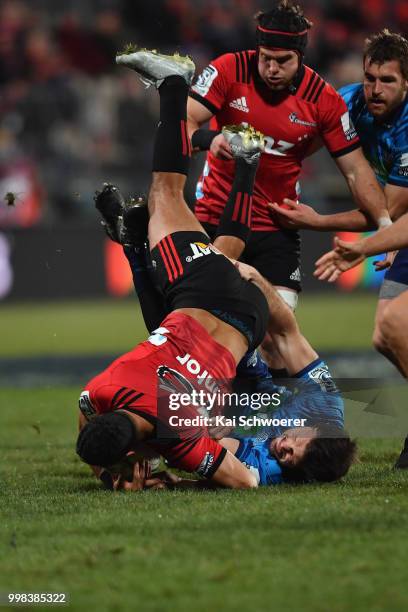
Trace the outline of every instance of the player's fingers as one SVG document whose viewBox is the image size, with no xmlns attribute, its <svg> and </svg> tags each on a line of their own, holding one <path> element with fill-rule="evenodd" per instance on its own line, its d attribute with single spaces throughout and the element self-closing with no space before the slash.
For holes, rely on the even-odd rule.
<svg viewBox="0 0 408 612">
<path fill-rule="evenodd" d="M 330 276 L 328 279 L 329 284 L 330 283 L 334 283 L 339 277 L 341 273 L 342 272 L 338 269 L 336 269 Z"/>
<path fill-rule="evenodd" d="M 225 141 L 220 143 L 219 150 L 222 155 L 228 159 L 232 160 L 233 158 L 231 147 L 227 141 Z"/>
<path fill-rule="evenodd" d="M 294 201 L 290 199 L 286 198 L 283 201 L 285 205 L 290 207 L 290 209 L 294 209 L 299 208 L 299 205 Z"/>
<path fill-rule="evenodd" d="M 159 490 L 164 490 L 168 488 L 168 486 L 166 483 L 159 479 L 151 479 L 146 481 L 145 486 L 146 489 Z"/>
<path fill-rule="evenodd" d="M 373 266 L 374 266 L 376 271 L 382 271 L 389 268 L 391 266 L 391 262 L 389 260 L 385 259 L 384 260 L 376 261 L 373 262 Z"/>
<path fill-rule="evenodd" d="M 133 482 L 138 482 L 142 476 L 141 471 L 141 465 L 138 461 L 134 463 L 133 470 Z"/>
<path fill-rule="evenodd" d="M 277 205 L 277 206 L 273 208 L 274 212 L 275 212 L 282 217 L 286 217 L 285 218 L 290 220 L 295 217 L 295 213 L 291 210 L 286 209 L 281 207 Z"/>
<path fill-rule="evenodd" d="M 120 475 L 114 480 L 113 487 L 115 491 L 121 490 L 123 489 L 124 481 L 121 475 Z"/>
<path fill-rule="evenodd" d="M 151 465 L 149 461 L 147 459 L 144 463 L 144 478 L 146 479 L 150 478 L 152 470 L 151 469 Z"/>
<path fill-rule="evenodd" d="M 333 273 L 335 269 L 335 265 L 331 265 L 324 268 L 320 268 L 317 272 L 318 272 L 317 277 L 321 280 L 328 280 Z"/>
<path fill-rule="evenodd" d="M 331 251 L 325 254 L 316 261 L 316 267 L 319 266 L 323 266 L 330 262 L 332 262 L 334 258 L 334 251 Z"/>
</svg>

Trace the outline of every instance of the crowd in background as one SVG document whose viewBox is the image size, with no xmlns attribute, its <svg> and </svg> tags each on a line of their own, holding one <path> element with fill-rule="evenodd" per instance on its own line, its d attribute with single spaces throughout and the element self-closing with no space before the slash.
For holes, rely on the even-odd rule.
<svg viewBox="0 0 408 612">
<path fill-rule="evenodd" d="M 213 58 L 225 52 L 254 47 L 254 14 L 261 9 L 268 10 L 268 1 L 240 0 L 63 0 L 0 0 L 0 197 L 11 190 L 24 205 L 10 211 L 6 205 L 0 206 L 0 226 L 10 224 L 61 223 L 86 219 L 93 215 L 92 196 L 95 187 L 105 180 L 117 181 L 127 193 L 148 187 L 153 132 L 157 117 L 157 99 L 151 92 L 146 92 L 133 72 L 115 67 L 114 56 L 127 42 L 156 47 L 163 51 L 176 48 L 194 56 L 199 70 Z M 305 15 L 313 22 L 306 62 L 336 86 L 359 80 L 361 76 L 361 52 L 366 35 L 386 26 L 406 35 L 408 31 L 408 2 L 404 0 L 304 0 Z M 307 179 L 318 171 L 312 157 L 304 172 L 304 193 L 311 199 L 318 199 L 324 204 L 345 188 L 330 164 L 320 174 L 318 183 Z"/>
</svg>

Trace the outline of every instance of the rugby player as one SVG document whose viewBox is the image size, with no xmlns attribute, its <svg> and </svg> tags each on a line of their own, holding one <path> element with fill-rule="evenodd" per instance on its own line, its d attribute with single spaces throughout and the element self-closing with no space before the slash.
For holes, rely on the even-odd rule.
<svg viewBox="0 0 408 612">
<path fill-rule="evenodd" d="M 211 62 L 192 87 L 188 102 L 188 127 L 194 150 L 208 150 L 206 163 L 197 187 L 196 215 L 218 248 L 235 259 L 243 253 L 242 260 L 258 269 L 277 289 L 283 299 L 295 310 L 301 285 L 299 233 L 284 229 L 275 215 L 267 206 L 270 201 L 284 207 L 285 198 L 296 200 L 299 194 L 299 176 L 304 158 L 323 142 L 347 181 L 355 201 L 378 226 L 381 219 L 389 219 L 384 197 L 362 152 L 359 139 L 349 119 L 347 108 L 341 96 L 303 61 L 310 24 L 298 6 L 287 0 L 280 0 L 270 11 L 257 15 L 256 49 L 223 55 Z M 239 196 L 231 203 L 228 198 L 235 173 L 245 172 L 243 164 L 234 164 L 230 144 L 221 131 L 223 125 L 247 122 L 265 135 L 266 144 L 256 176 L 253 197 L 248 201 Z M 274 351 L 275 343 L 269 336 L 263 343 L 269 365 L 275 370 L 284 366 Z M 210 120 L 210 130 L 201 127 Z"/>
<path fill-rule="evenodd" d="M 183 427 L 173 430 L 169 424 L 169 404 L 165 402 L 161 411 L 158 388 L 173 389 L 191 388 L 191 379 L 196 384 L 209 384 L 211 389 L 224 387 L 224 381 L 233 378 L 236 365 L 248 348 L 254 348 L 263 340 L 269 317 L 268 303 L 263 292 L 267 292 L 273 319 L 274 309 L 285 306 L 265 280 L 260 281 L 261 289 L 257 287 L 258 277 L 251 282 L 242 277 L 234 265 L 211 245 L 208 237 L 184 201 L 183 190 L 189 163 L 190 145 L 186 129 L 186 104 L 189 86 L 194 72 L 194 63 L 188 58 L 163 56 L 153 52 L 130 51 L 117 57 L 117 63 L 131 67 L 145 79 L 155 84 L 160 93 L 160 119 L 154 149 L 152 182 L 148 202 L 149 217 L 148 236 L 156 283 L 171 312 L 149 339 L 115 361 L 103 372 L 89 382 L 80 399 L 80 432 L 77 443 L 77 452 L 103 479 L 116 471 L 118 462 L 126 461 L 127 454 L 142 443 L 166 458 L 173 466 L 202 475 L 216 486 L 236 488 L 250 488 L 258 486 L 258 478 L 233 454 L 210 437 L 204 427 Z M 277 459 L 295 473 L 300 469 L 310 479 L 314 477 L 316 453 L 309 453 L 319 432 L 316 427 L 305 431 L 307 443 L 297 433 L 291 437 L 289 451 L 281 440 L 276 447 Z M 347 442 L 342 457 L 342 470 L 336 470 L 337 479 L 348 470 L 354 450 L 353 443 L 341 432 Z M 182 411 L 186 417 L 196 415 L 196 408 L 190 404 Z M 326 469 L 327 480 L 333 480 L 333 471 Z M 330 466 L 330 452 L 321 455 Z M 300 346 L 297 359 L 306 357 Z M 193 257 L 198 244 L 201 256 Z M 321 471 L 316 470 L 316 479 L 321 479 Z M 335 453 L 339 447 L 332 445 Z"/>
<path fill-rule="evenodd" d="M 400 35 L 385 30 L 367 39 L 364 54 L 364 83 L 344 86 L 340 91 L 348 106 L 351 118 L 357 130 L 363 146 L 364 153 L 375 173 L 379 184 L 383 187 L 390 215 L 395 220 L 408 211 L 408 41 Z M 407 324 L 408 284 L 408 248 L 403 248 L 397 254 L 384 279 L 380 292 L 376 315 L 373 342 L 376 349 L 387 357 L 400 371 L 403 375 L 407 376 L 406 359 L 400 347 L 404 338 L 403 331 Z M 320 230 L 365 231 L 375 228 L 372 223 L 361 211 L 350 211 L 333 215 L 320 215 L 308 206 L 291 203 L 291 210 L 276 211 L 298 227 Z M 347 267 L 346 260 L 337 259 L 338 253 L 329 252 L 318 261 L 315 275 L 322 280 L 328 279 L 333 283 Z M 408 467 L 408 453 L 404 452 L 404 457 L 397 462 L 396 467 Z M 373 244 L 381 244 L 383 239 L 379 236 L 372 239 Z M 390 232 L 385 235 L 401 237 L 401 231 L 397 229 L 395 234 Z M 384 263 L 378 262 L 376 268 L 381 269 Z M 348 266 L 357 265 L 354 258 Z M 358 242 L 356 249 L 361 248 Z"/>
</svg>

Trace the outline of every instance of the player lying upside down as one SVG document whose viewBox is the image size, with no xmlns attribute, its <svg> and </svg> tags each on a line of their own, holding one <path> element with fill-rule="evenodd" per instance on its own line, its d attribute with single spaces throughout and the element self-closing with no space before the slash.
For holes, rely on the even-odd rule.
<svg viewBox="0 0 408 612">
<path fill-rule="evenodd" d="M 184 201 L 183 191 L 189 163 L 190 147 L 185 128 L 187 94 L 194 71 L 194 63 L 187 58 L 161 56 L 148 52 L 136 52 L 118 57 L 118 63 L 125 63 L 157 85 L 160 96 L 160 120 L 154 149 L 153 175 L 148 204 L 150 218 L 148 235 L 156 283 L 171 312 L 148 340 L 117 360 L 88 384 L 81 397 L 81 429 L 77 444 L 77 453 L 100 474 L 103 467 L 110 473 L 117 473 L 117 463 L 126 462 L 127 454 L 142 444 L 164 457 L 175 467 L 201 475 L 217 486 L 244 488 L 256 487 L 260 479 L 234 455 L 242 444 L 224 442 L 232 452 L 210 437 L 205 427 L 170 428 L 167 411 L 158 409 L 158 382 L 165 385 L 189 383 L 186 376 L 198 383 L 206 382 L 223 388 L 224 382 L 234 377 L 236 365 L 248 349 L 259 345 L 269 324 L 273 330 L 280 311 L 287 308 L 266 281 L 251 269 L 244 269 L 243 274 L 251 277 L 252 283 L 245 280 L 231 262 L 212 247 L 208 237 Z M 326 440 L 325 448 L 315 453 L 309 452 L 319 434 L 317 427 L 289 432 L 271 442 L 267 459 L 284 467 L 287 474 L 293 473 L 297 479 L 300 469 L 309 479 L 334 480 L 345 474 L 354 455 L 354 445 L 342 430 L 337 433 L 342 442 Z M 298 332 L 299 340 L 293 360 L 295 372 L 309 367 L 317 357 Z M 182 411 L 188 417 L 198 414 L 191 404 Z M 191 246 L 199 244 L 202 255 L 194 258 Z M 203 486 L 199 481 L 192 481 L 192 486 Z M 134 488 L 140 488 L 136 477 Z"/>
</svg>

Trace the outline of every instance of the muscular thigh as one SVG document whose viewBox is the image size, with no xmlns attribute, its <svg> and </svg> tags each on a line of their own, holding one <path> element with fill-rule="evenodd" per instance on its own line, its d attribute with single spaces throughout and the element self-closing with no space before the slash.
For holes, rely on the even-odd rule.
<svg viewBox="0 0 408 612">
<path fill-rule="evenodd" d="M 189 208 L 184 198 L 182 189 L 172 189 L 164 180 L 160 179 L 153 182 L 149 195 L 149 211 L 150 217 L 148 229 L 150 248 L 154 248 L 160 241 L 168 235 L 177 232 L 187 231 L 194 232 L 204 232 L 203 228 L 200 223 Z"/>
<path fill-rule="evenodd" d="M 241 258 L 242 261 L 254 267 L 270 282 L 277 288 L 282 289 L 288 289 L 297 293 L 301 292 L 300 250 L 301 246 L 299 233 L 291 231 L 281 231 L 273 232 L 270 231 L 266 232 L 252 232 L 244 252 Z M 212 240 L 216 237 L 217 226 L 204 223 L 203 225 L 205 230 Z"/>
</svg>

